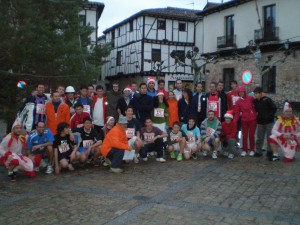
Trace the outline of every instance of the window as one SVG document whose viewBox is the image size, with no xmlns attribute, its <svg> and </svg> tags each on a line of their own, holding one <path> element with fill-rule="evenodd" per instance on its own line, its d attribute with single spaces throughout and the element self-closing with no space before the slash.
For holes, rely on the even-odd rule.
<svg viewBox="0 0 300 225">
<path fill-rule="evenodd" d="M 161 62 L 161 49 L 152 49 L 152 61 L 155 62 Z"/>
<path fill-rule="evenodd" d="M 115 31 L 112 31 L 111 34 L 111 44 L 114 49 L 115 46 Z"/>
<path fill-rule="evenodd" d="M 276 93 L 276 66 L 271 67 L 273 68 L 269 67 L 264 67 L 264 72 L 262 76 L 262 88 L 265 93 Z"/>
<path fill-rule="evenodd" d="M 179 31 L 184 31 L 182 32 L 186 31 L 186 23 L 184 22 L 179 22 Z"/>
<path fill-rule="evenodd" d="M 225 17 L 226 27 L 226 44 L 233 44 L 234 40 L 234 15 L 229 16 Z"/>
<path fill-rule="evenodd" d="M 223 71 L 223 75 L 224 87 L 224 91 L 227 92 L 231 90 L 231 81 L 234 80 L 234 68 L 224 68 Z"/>
<path fill-rule="evenodd" d="M 117 66 L 121 66 L 122 64 L 122 51 L 123 50 L 117 52 L 117 63 L 116 61 Z"/>
<path fill-rule="evenodd" d="M 275 32 L 276 22 L 275 17 L 276 19 L 276 5 L 269 5 L 264 7 L 264 38 L 271 38 L 275 36 Z"/>
<path fill-rule="evenodd" d="M 121 28 L 118 28 L 118 37 L 122 36 L 121 35 Z"/>
<path fill-rule="evenodd" d="M 80 26 L 86 26 L 86 15 L 80 15 L 79 18 L 80 22 Z"/>
<path fill-rule="evenodd" d="M 164 20 L 158 20 L 157 23 L 157 29 L 165 30 L 166 28 L 166 21 Z"/>
<path fill-rule="evenodd" d="M 133 30 L 133 21 L 130 21 L 129 25 L 129 29 L 131 33 Z"/>
</svg>

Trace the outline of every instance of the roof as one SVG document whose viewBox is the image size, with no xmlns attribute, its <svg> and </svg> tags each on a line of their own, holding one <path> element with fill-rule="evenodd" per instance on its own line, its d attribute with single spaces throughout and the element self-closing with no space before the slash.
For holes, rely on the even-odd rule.
<svg viewBox="0 0 300 225">
<path fill-rule="evenodd" d="M 101 16 L 105 6 L 104 3 L 99 2 L 95 2 L 90 1 L 86 2 L 85 1 L 83 8 L 96 8 L 97 14 L 97 21 L 99 20 Z"/>
<path fill-rule="evenodd" d="M 232 0 L 221 4 L 215 3 L 208 3 L 201 12 L 197 13 L 200 16 L 204 16 L 218 12 L 219 12 L 228 8 L 235 7 L 242 4 L 252 1 L 254 0 Z"/>
<path fill-rule="evenodd" d="M 143 10 L 120 22 L 102 32 L 106 33 L 113 29 L 120 26 L 141 16 L 160 17 L 158 18 L 175 19 L 185 21 L 195 21 L 201 18 L 198 14 L 198 13 L 202 12 L 199 10 L 194 10 L 182 8 L 169 7 L 165 8 L 159 8 L 149 9 Z"/>
</svg>

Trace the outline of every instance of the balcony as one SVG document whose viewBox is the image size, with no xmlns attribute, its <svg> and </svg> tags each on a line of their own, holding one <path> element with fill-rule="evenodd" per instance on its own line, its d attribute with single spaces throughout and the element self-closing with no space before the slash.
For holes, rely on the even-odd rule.
<svg viewBox="0 0 300 225">
<path fill-rule="evenodd" d="M 228 36 L 223 36 L 217 37 L 217 47 L 220 48 L 232 47 L 236 47 L 236 35 L 226 35 Z"/>
<path fill-rule="evenodd" d="M 259 30 L 254 30 L 254 38 L 256 43 L 264 42 L 277 41 L 279 40 L 279 27 L 267 27 L 269 28 L 257 29 Z"/>
</svg>

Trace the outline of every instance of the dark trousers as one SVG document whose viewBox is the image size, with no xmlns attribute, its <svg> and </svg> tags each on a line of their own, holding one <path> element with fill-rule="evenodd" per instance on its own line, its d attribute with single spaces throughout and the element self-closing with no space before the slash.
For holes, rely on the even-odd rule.
<svg viewBox="0 0 300 225">
<path fill-rule="evenodd" d="M 113 168 L 120 168 L 124 155 L 124 150 L 119 149 L 115 148 L 112 148 L 108 154 L 106 158 L 108 158 L 111 162 L 112 163 L 111 166 Z"/>
<path fill-rule="evenodd" d="M 102 131 L 103 126 L 94 125 L 94 129 L 99 133 L 101 134 L 101 129 Z"/>
<path fill-rule="evenodd" d="M 147 153 L 152 151 L 156 151 L 157 153 L 157 158 L 159 158 L 163 157 L 163 139 L 161 138 L 157 139 L 156 139 L 154 143 L 145 144 L 144 147 L 142 147 L 140 151 L 140 155 L 142 158 L 146 158 L 147 157 Z"/>
</svg>

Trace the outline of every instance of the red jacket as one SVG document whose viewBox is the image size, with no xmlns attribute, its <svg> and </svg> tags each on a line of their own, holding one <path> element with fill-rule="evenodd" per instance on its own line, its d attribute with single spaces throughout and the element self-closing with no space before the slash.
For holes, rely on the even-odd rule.
<svg viewBox="0 0 300 225">
<path fill-rule="evenodd" d="M 227 96 L 227 100 L 228 110 L 233 110 L 233 111 L 235 110 L 236 102 L 239 97 L 237 91 L 232 91 L 228 92 L 226 96 Z"/>
<path fill-rule="evenodd" d="M 236 106 L 234 112 L 234 121 L 237 122 L 241 116 L 241 121 L 255 121 L 257 117 L 256 112 L 254 105 L 254 99 L 252 96 L 248 96 L 246 93 L 246 90 L 244 86 L 240 86 L 237 90 L 238 93 L 243 92 L 244 92 L 244 97 L 239 99 L 236 103 Z"/>
<path fill-rule="evenodd" d="M 107 106 L 107 99 L 104 95 L 103 98 L 103 114 L 104 122 L 106 122 Z M 98 98 L 97 96 L 93 96 L 93 109 L 95 108 L 95 104 L 96 104 Z M 92 114 L 91 116 L 93 116 Z"/>
<path fill-rule="evenodd" d="M 230 139 L 231 138 L 237 139 L 237 124 L 235 122 L 231 121 L 231 123 L 222 122 L 221 140 L 221 141 Z"/>
<path fill-rule="evenodd" d="M 90 118 L 90 114 L 86 112 L 82 112 L 82 114 L 80 115 L 76 113 L 72 116 L 70 120 L 71 124 L 71 129 L 77 128 L 81 128 L 77 126 L 79 125 L 82 125 L 83 124 L 83 120 L 86 118 Z"/>
</svg>

